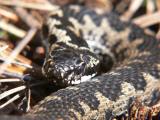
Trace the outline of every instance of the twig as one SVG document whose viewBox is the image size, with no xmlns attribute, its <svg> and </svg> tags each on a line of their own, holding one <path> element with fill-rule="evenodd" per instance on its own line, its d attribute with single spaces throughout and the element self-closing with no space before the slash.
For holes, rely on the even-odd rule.
<svg viewBox="0 0 160 120">
<path fill-rule="evenodd" d="M 146 28 L 145 30 L 144 28 L 144 32 L 147 34 L 155 37 L 155 35 L 156 35 L 154 31 L 151 30 Z"/>
<path fill-rule="evenodd" d="M 6 61 L 0 66 L 1 70 L 0 68 L 0 74 L 2 74 L 7 67 L 16 57 L 22 50 L 31 40 L 35 34 L 37 30 L 38 29 L 32 28 L 33 29 L 29 30 L 28 34 L 26 36 L 19 44 L 13 51 Z"/>
<path fill-rule="evenodd" d="M 16 60 L 22 62 L 20 63 L 29 64 L 29 66 L 32 62 L 32 61 L 25 57 L 21 55 L 18 55 L 16 59 Z M 4 59 L 8 59 L 7 58 L 11 53 L 13 50 L 9 48 L 7 50 L 0 53 L 0 57 L 1 55 Z"/>
<path fill-rule="evenodd" d="M 20 79 L 11 78 L 9 79 L 0 79 L 0 83 L 5 82 L 25 82 Z"/>
<path fill-rule="evenodd" d="M 28 112 L 30 109 L 31 97 L 31 89 L 28 87 L 26 90 L 26 96 L 25 94 L 27 102 L 27 103 L 26 107 L 25 112 Z"/>
<path fill-rule="evenodd" d="M 156 0 L 156 5 L 159 12 L 160 10 L 160 0 Z M 156 36 L 157 39 L 160 39 L 160 25 L 159 23 L 159 28 L 157 33 Z"/>
<path fill-rule="evenodd" d="M 126 11 L 127 6 L 129 6 L 129 5 L 131 1 L 132 0 L 122 0 L 124 1 L 120 1 L 115 7 L 115 11 L 119 11 L 117 12 L 122 13 Z"/>
<path fill-rule="evenodd" d="M 23 38 L 26 34 L 26 32 L 24 30 L 20 29 L 13 25 L 8 23 L 3 20 L 0 20 L 0 28 L 7 31 L 8 32 L 13 34 L 18 37 Z"/>
<path fill-rule="evenodd" d="M 34 3 L 28 2 L 17 0 L 12 1 L 10 0 L 1 0 L 0 3 L 1 5 L 5 5 L 12 6 L 21 7 L 33 9 L 43 10 L 48 11 L 52 11 L 59 8 L 57 7 L 59 6 L 49 4 L 49 3 L 46 4 L 42 3 L 44 4 L 40 3 Z"/>
<path fill-rule="evenodd" d="M 6 45 L 2 47 L 0 47 L 0 52 L 1 52 L 5 50 L 10 46 Z"/>
<path fill-rule="evenodd" d="M 28 70 L 24 67 L 13 65 L 11 65 L 9 66 L 4 70 L 7 72 L 18 74 L 19 72 L 20 75 L 24 75 L 24 71 Z"/>
<path fill-rule="evenodd" d="M 14 21 L 18 21 L 18 18 L 16 14 L 12 12 L 7 9 L 4 8 L 0 6 L 0 15 L 5 16 L 5 17 L 10 19 Z"/>
<path fill-rule="evenodd" d="M 111 11 L 113 6 L 112 5 L 110 0 L 94 0 L 94 2 L 91 0 L 86 0 L 84 1 L 86 5 L 87 6 L 91 8 L 98 8 L 102 9 L 106 11 Z"/>
<path fill-rule="evenodd" d="M 13 102 L 19 98 L 20 98 L 20 95 L 18 94 L 16 95 L 3 104 L 1 106 L 0 104 L 0 109 L 4 108 L 4 107 Z"/>
<path fill-rule="evenodd" d="M 5 93 L 0 94 L 0 100 L 1 100 L 6 97 L 10 95 L 25 89 L 26 87 L 24 84 L 23 86 L 17 87 L 4 92 Z"/>
<path fill-rule="evenodd" d="M 144 0 L 132 0 L 130 5 L 128 9 L 121 17 L 122 20 L 126 20 L 126 21 L 130 19 L 139 8 L 142 4 Z"/>
<path fill-rule="evenodd" d="M 159 20 L 160 16 L 160 11 L 154 13 L 153 14 L 145 15 L 144 15 L 134 19 L 133 20 L 134 23 L 137 24 L 143 28 L 150 26 L 155 24 L 160 23 L 160 18 Z"/>
<path fill-rule="evenodd" d="M 147 14 L 149 14 L 153 13 L 155 9 L 156 9 L 154 4 L 154 0 L 147 0 L 147 7 L 146 5 L 147 9 Z"/>
<path fill-rule="evenodd" d="M 12 77 L 21 79 L 23 76 L 22 74 L 10 72 L 8 71 L 6 72 L 5 70 L 2 74 L 2 76 L 8 77 Z"/>
<path fill-rule="evenodd" d="M 41 25 L 32 15 L 28 13 L 25 9 L 17 7 L 18 8 L 15 8 L 16 11 L 22 20 L 29 26 L 30 26 L 31 29 L 31 27 L 40 28 L 41 26 Z"/>
<path fill-rule="evenodd" d="M 33 68 L 31 65 L 19 62 L 15 61 L 13 61 L 10 63 L 17 65 L 25 67 L 31 69 Z M 0 60 L 5 61 L 6 59 L 5 58 L 1 58 L 0 56 Z"/>
</svg>

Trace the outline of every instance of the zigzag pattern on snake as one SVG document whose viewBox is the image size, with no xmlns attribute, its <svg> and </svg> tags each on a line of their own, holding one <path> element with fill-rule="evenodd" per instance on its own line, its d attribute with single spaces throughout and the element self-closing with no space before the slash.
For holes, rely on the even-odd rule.
<svg viewBox="0 0 160 120">
<path fill-rule="evenodd" d="M 151 36 L 145 34 L 142 29 L 130 23 L 120 21 L 118 17 L 113 13 L 102 14 L 98 11 L 94 11 L 76 6 L 70 6 L 70 7 L 59 9 L 50 14 L 42 28 L 43 39 L 46 41 L 47 49 L 47 53 L 43 67 L 43 73 L 47 78 L 56 84 L 68 85 L 80 83 L 80 84 L 63 89 L 56 92 L 47 97 L 32 109 L 30 113 L 19 118 L 26 120 L 29 119 L 47 119 L 49 120 L 58 119 L 110 119 L 114 116 L 118 116 L 128 111 L 131 103 L 138 97 L 145 105 L 150 106 L 155 105 L 160 98 L 160 41 Z M 87 75 L 96 76 L 84 82 L 83 81 L 82 77 Z M 1 119 L 9 119 L 9 117 L 5 116 L 0 118 Z M 18 119 L 18 117 L 12 117 L 12 119 Z M 105 73 L 104 72 L 109 70 L 109 72 Z M 52 81 L 53 77 L 55 81 Z"/>
</svg>

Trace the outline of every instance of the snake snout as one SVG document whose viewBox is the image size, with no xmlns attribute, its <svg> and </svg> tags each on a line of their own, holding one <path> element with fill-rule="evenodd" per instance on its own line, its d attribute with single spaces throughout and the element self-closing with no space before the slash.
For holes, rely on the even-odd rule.
<svg viewBox="0 0 160 120">
<path fill-rule="evenodd" d="M 43 72 L 46 77 L 50 79 L 55 80 L 57 84 L 63 84 L 61 83 L 65 84 L 64 83 L 66 84 L 70 84 L 72 80 L 80 79 L 80 78 L 83 74 L 85 70 L 86 64 L 87 63 L 85 63 L 77 56 L 72 58 L 71 57 L 65 58 L 65 57 L 62 59 L 53 59 L 52 63 L 51 61 L 49 61 L 44 63 L 43 68 Z"/>
</svg>

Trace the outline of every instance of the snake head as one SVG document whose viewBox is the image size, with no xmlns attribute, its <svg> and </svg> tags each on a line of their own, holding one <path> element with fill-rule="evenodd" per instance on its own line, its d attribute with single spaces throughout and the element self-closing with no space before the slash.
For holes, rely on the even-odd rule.
<svg viewBox="0 0 160 120">
<path fill-rule="evenodd" d="M 45 59 L 45 61 L 42 69 L 43 73 L 49 80 L 53 80 L 56 84 L 61 85 L 69 85 L 73 84 L 78 83 L 80 82 L 82 76 L 86 76 L 94 74 L 97 72 L 99 66 L 99 62 L 100 62 L 97 57 L 93 53 L 88 50 L 84 49 L 75 49 L 66 45 L 63 43 L 59 44 L 58 43 L 54 44 L 51 44 L 53 45 L 49 47 L 49 50 Z M 78 80 L 79 82 L 77 82 Z"/>
</svg>

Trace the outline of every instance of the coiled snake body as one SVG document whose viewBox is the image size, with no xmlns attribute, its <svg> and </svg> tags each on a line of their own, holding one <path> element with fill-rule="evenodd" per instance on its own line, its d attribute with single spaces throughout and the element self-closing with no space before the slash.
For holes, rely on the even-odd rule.
<svg viewBox="0 0 160 120">
<path fill-rule="evenodd" d="M 53 83 L 67 85 L 80 83 L 80 84 L 60 90 L 47 97 L 32 109 L 31 112 L 21 117 L 11 117 L 16 120 L 19 118 L 25 120 L 30 119 L 43 119 L 47 120 L 60 119 L 109 119 L 113 116 L 117 116 L 126 112 L 129 108 L 131 103 L 137 98 L 147 106 L 153 106 L 160 98 L 160 42 L 153 37 L 145 34 L 142 29 L 130 23 L 120 21 L 118 17 L 113 13 L 101 14 L 101 13 L 76 6 L 72 6 L 52 12 L 42 28 L 43 39 L 47 41 L 47 53 L 43 67 L 43 74 L 50 80 L 54 79 Z M 81 83 L 83 76 L 93 75 L 94 74 L 97 76 Z M 1 119 L 9 119 L 8 115 L 0 118 Z M 102 72 L 109 70 L 109 72 L 105 73 Z M 99 75 L 100 73 L 104 74 Z"/>
</svg>

